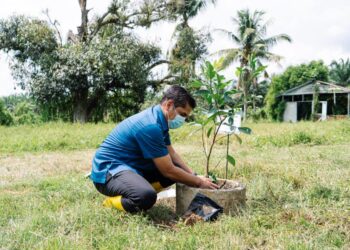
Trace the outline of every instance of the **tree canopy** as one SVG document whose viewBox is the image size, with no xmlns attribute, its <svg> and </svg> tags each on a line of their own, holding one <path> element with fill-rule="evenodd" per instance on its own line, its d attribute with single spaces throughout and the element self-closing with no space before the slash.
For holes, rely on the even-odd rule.
<svg viewBox="0 0 350 250">
<path fill-rule="evenodd" d="M 86 0 L 79 0 L 81 11 L 81 23 L 76 33 L 69 31 L 67 41 L 62 41 L 62 37 L 57 27 L 57 23 L 24 16 L 13 16 L 8 19 L 0 20 L 0 49 L 12 56 L 12 74 L 22 88 L 28 90 L 38 103 L 62 112 L 71 112 L 73 120 L 83 122 L 93 119 L 93 114 L 101 117 L 107 109 L 112 107 L 107 105 L 118 100 L 119 105 L 123 105 L 115 115 L 121 118 L 131 112 L 137 111 L 145 96 L 145 89 L 157 85 L 157 80 L 152 77 L 152 68 L 163 62 L 160 58 L 160 49 L 155 45 L 143 42 L 134 36 L 132 29 L 139 26 L 148 27 L 151 23 L 168 17 L 167 12 L 168 6 L 165 1 L 145 1 L 140 4 L 135 4 L 130 1 L 113 1 L 107 11 L 102 16 L 89 21 Z"/>
<path fill-rule="evenodd" d="M 338 60 L 340 61 L 333 60 L 331 64 L 330 65 L 330 79 L 339 84 L 340 85 L 345 86 L 350 85 L 350 60 L 348 59 L 346 60 L 342 59 Z"/>
</svg>

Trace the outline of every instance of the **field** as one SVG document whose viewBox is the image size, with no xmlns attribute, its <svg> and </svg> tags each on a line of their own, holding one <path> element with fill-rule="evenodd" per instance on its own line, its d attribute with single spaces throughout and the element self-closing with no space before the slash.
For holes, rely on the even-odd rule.
<svg viewBox="0 0 350 250">
<path fill-rule="evenodd" d="M 193 226 L 186 226 L 181 219 L 174 217 L 172 201 L 160 201 L 146 214 L 130 215 L 102 207 L 103 196 L 97 193 L 92 184 L 84 175 L 90 170 L 90 163 L 95 150 L 112 128 L 114 124 L 98 124 L 76 125 L 60 123 L 52 123 L 36 126 L 0 127 L 0 249 L 350 249 L 350 120 L 318 123 L 302 122 L 297 124 L 261 123 L 244 124 L 253 129 L 253 135 L 242 135 L 243 143 L 231 142 L 231 154 L 236 157 L 237 166 L 229 170 L 229 177 L 244 182 L 247 186 L 247 206 L 239 215 L 232 217 L 222 215 L 217 221 L 210 223 L 199 222 Z M 175 148 L 196 172 L 204 173 L 204 160 L 199 133 L 189 135 L 196 129 L 190 126 L 185 127 L 172 132 L 172 141 Z M 221 159 L 225 152 L 224 145 L 218 145 L 214 153 L 213 166 Z M 219 176 L 223 176 L 224 160 L 214 170 Z"/>
</svg>

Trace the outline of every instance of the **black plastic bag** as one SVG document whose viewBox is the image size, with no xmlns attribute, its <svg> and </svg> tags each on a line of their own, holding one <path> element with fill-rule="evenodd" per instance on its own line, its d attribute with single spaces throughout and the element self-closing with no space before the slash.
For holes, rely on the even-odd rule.
<svg viewBox="0 0 350 250">
<path fill-rule="evenodd" d="M 186 212 L 185 211 L 185 216 L 187 216 L 193 214 L 193 213 L 199 216 L 205 221 L 211 221 L 216 220 L 219 214 L 223 212 L 223 208 L 220 206 L 215 202 L 208 197 L 200 193 L 197 193 L 193 200 L 191 202 Z"/>
</svg>

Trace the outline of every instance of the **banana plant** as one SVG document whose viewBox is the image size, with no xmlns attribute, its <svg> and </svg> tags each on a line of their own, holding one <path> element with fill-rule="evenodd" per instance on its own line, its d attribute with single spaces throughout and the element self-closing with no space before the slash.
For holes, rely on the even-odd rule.
<svg viewBox="0 0 350 250">
<path fill-rule="evenodd" d="M 234 88 L 232 80 L 226 80 L 224 76 L 220 74 L 216 66 L 220 64 L 220 62 L 214 62 L 213 64 L 207 61 L 201 66 L 201 73 L 199 77 L 192 82 L 192 87 L 196 90 L 195 94 L 200 100 L 199 114 L 196 115 L 196 120 L 195 124 L 199 125 L 202 133 L 202 141 L 203 149 L 206 159 L 205 175 L 209 178 L 210 172 L 210 161 L 214 147 L 218 141 L 224 138 L 227 138 L 226 147 L 226 170 L 225 177 L 227 180 L 228 168 L 228 164 L 235 166 L 236 162 L 235 158 L 231 155 L 229 153 L 230 136 L 233 135 L 241 144 L 242 140 L 235 132 L 237 129 L 242 132 L 247 134 L 251 134 L 251 129 L 246 127 L 234 128 L 234 117 L 241 98 L 241 92 Z M 222 135 L 220 129 L 224 125 L 230 127 L 229 131 Z M 211 176 L 215 181 L 216 177 Z"/>
</svg>

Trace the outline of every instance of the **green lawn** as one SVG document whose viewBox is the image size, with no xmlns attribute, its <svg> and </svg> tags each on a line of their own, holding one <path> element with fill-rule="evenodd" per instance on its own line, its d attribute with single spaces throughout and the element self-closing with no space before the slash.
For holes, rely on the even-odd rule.
<svg viewBox="0 0 350 250">
<path fill-rule="evenodd" d="M 99 124 L 75 125 L 60 123 L 45 124 L 40 126 L 0 127 L 0 249 L 185 249 L 350 249 L 350 120 L 318 123 L 306 122 L 295 124 L 264 123 L 258 124 L 245 124 L 253 129 L 253 135 L 242 135 L 243 145 L 232 142 L 231 153 L 236 157 L 237 167 L 230 169 L 230 178 L 240 180 L 247 185 L 247 207 L 236 217 L 222 216 L 214 223 L 199 223 L 191 227 L 187 226 L 180 220 L 175 218 L 176 226 L 168 227 L 174 222 L 172 201 L 157 203 L 155 207 L 146 213 L 133 216 L 109 209 L 105 209 L 101 205 L 103 198 L 84 175 L 89 169 L 94 150 L 114 126 L 113 124 Z M 174 146 L 197 172 L 204 173 L 204 159 L 199 134 L 189 135 L 195 128 L 187 126 L 171 133 Z M 219 145 L 214 152 L 213 165 L 225 154 L 224 145 Z M 223 177 L 224 161 L 213 171 Z"/>
</svg>

